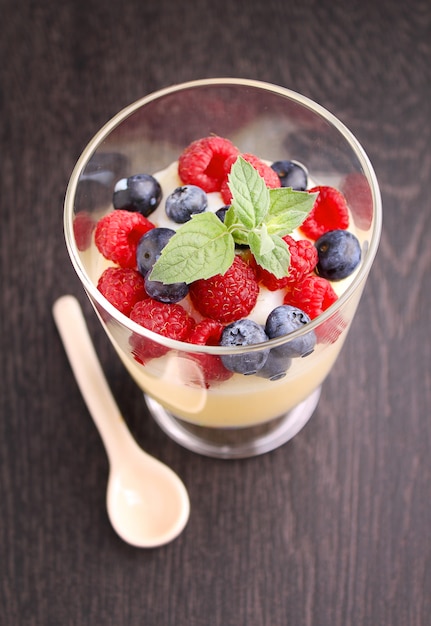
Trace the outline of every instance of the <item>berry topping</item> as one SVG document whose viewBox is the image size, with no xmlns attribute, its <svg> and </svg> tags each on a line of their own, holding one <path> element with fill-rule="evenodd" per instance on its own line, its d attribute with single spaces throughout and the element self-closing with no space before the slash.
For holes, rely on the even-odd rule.
<svg viewBox="0 0 431 626">
<path fill-rule="evenodd" d="M 265 327 L 265 331 L 269 338 L 271 339 L 286 335 L 296 330 L 303 328 L 306 324 L 310 322 L 310 318 L 305 312 L 298 308 L 290 305 L 282 305 L 275 308 L 268 316 Z M 313 352 L 316 341 L 315 333 L 311 331 L 302 336 L 294 339 L 282 345 L 272 349 L 272 352 L 279 353 L 285 356 L 292 357 L 305 357 Z"/>
<path fill-rule="evenodd" d="M 195 324 L 193 319 L 180 304 L 167 304 L 148 298 L 137 303 L 132 309 L 130 313 L 130 319 L 149 330 L 174 340 L 183 341 L 188 341 L 189 335 Z M 168 348 L 156 342 L 139 335 L 133 334 L 130 339 L 131 344 L 135 358 L 139 361 L 144 362 L 151 358 L 156 358 L 161 356 L 167 352 Z"/>
<path fill-rule="evenodd" d="M 296 162 L 288 160 L 281 160 L 272 163 L 271 167 L 278 175 L 282 187 L 290 187 L 295 190 L 304 191 L 307 189 L 308 175 L 307 171 L 304 166 Z"/>
<path fill-rule="evenodd" d="M 115 181 L 126 175 L 127 170 L 130 166 L 130 160 L 124 155 L 117 152 L 95 152 L 86 165 L 79 178 L 79 184 L 76 191 L 76 206 L 80 209 L 88 205 L 89 199 L 91 207 L 104 207 L 110 204 L 112 197 L 112 189 Z"/>
<path fill-rule="evenodd" d="M 202 369 L 207 386 L 211 383 L 224 381 L 228 379 L 232 376 L 231 372 L 225 368 L 219 356 L 215 355 L 191 353 L 190 357 L 198 363 Z M 224 326 L 217 321 L 205 318 L 194 327 L 190 334 L 188 341 L 193 344 L 218 346 Z"/>
<path fill-rule="evenodd" d="M 90 213 L 84 210 L 78 212 L 75 217 L 73 223 L 73 230 L 76 243 L 78 250 L 83 251 L 89 248 L 93 232 L 95 227 L 95 223 L 92 218 Z"/>
<path fill-rule="evenodd" d="M 175 233 L 174 229 L 164 228 L 153 228 L 143 235 L 139 241 L 137 248 L 137 255 L 136 257 L 138 270 L 144 276 L 151 270 L 154 264 L 159 257 L 162 250 L 170 239 Z"/>
<path fill-rule="evenodd" d="M 194 282 L 190 285 L 190 297 L 195 307 L 203 316 L 226 323 L 238 320 L 248 315 L 255 305 L 258 297 L 259 289 L 254 272 L 251 267 L 244 262 L 240 256 L 235 256 L 233 263 L 224 275 L 218 274 L 208 279 L 201 279 Z"/>
<path fill-rule="evenodd" d="M 266 270 L 255 264 L 255 268 L 257 279 L 269 290 L 274 291 L 281 289 L 291 284 L 299 282 L 308 274 L 312 272 L 316 266 L 318 259 L 317 251 L 313 243 L 308 240 L 294 240 L 291 236 L 287 235 L 282 238 L 287 243 L 290 254 L 290 263 L 287 276 L 277 279 L 273 274 Z"/>
<path fill-rule="evenodd" d="M 160 281 L 151 280 L 147 274 L 145 277 L 145 289 L 150 297 L 161 302 L 168 303 L 177 303 L 187 296 L 189 289 L 188 285 L 186 283 L 182 282 L 166 284 Z"/>
<path fill-rule="evenodd" d="M 116 263 L 121 267 L 131 268 L 136 269 L 136 252 L 138 243 L 141 237 L 147 232 L 155 226 L 141 214 L 136 212 L 131 212 L 123 210 L 118 210 L 112 212 L 101 218 L 97 224 L 95 234 L 95 243 L 100 253 L 106 258 Z"/>
<path fill-rule="evenodd" d="M 233 322 L 224 328 L 219 345 L 228 347 L 237 346 L 246 346 L 266 342 L 268 338 L 262 326 L 250 319 L 243 319 Z M 254 374 L 264 367 L 269 354 L 269 348 L 257 351 L 240 354 L 221 355 L 221 359 L 225 367 L 229 370 L 236 373 L 247 375 Z"/>
<path fill-rule="evenodd" d="M 80 185 L 82 181 L 90 181 L 102 185 L 107 189 L 112 189 L 112 183 L 121 177 L 124 176 L 130 166 L 130 161 L 125 155 L 119 152 L 95 152 L 91 157 L 85 167 L 80 178 Z"/>
<path fill-rule="evenodd" d="M 316 335 L 318 343 L 331 344 L 335 343 L 344 330 L 348 327 L 348 323 L 346 319 L 343 318 L 342 313 L 339 311 L 316 328 Z"/>
<path fill-rule="evenodd" d="M 225 176 L 224 163 L 227 158 L 232 156 L 236 157 L 240 152 L 229 140 L 216 136 L 211 136 L 200 139 L 193 142 L 183 151 L 179 158 L 178 169 L 178 173 L 184 184 L 191 184 L 199 186 L 207 193 L 212 192 L 219 191 L 223 180 Z"/>
<path fill-rule="evenodd" d="M 113 204 L 115 209 L 121 209 L 131 211 L 137 211 L 147 217 L 156 209 L 160 202 L 162 197 L 162 190 L 160 184 L 152 175 L 146 174 L 138 174 L 119 180 L 115 185 L 113 197 Z"/>
<path fill-rule="evenodd" d="M 315 269 L 318 258 L 316 252 L 316 250 L 310 241 L 306 240 L 295 240 L 287 234 L 283 239 L 288 245 L 290 253 L 290 262 L 288 280 L 288 284 L 300 282 L 304 277 Z"/>
<path fill-rule="evenodd" d="M 230 207 L 230 205 L 225 205 L 217 210 L 215 213 L 215 214 L 220 220 L 220 221 L 224 223 L 225 217 L 227 212 Z"/>
<path fill-rule="evenodd" d="M 181 224 L 190 220 L 192 215 L 204 212 L 208 207 L 207 195 L 203 189 L 195 185 L 185 185 L 175 189 L 166 199 L 165 209 L 167 216 L 175 222 Z"/>
<path fill-rule="evenodd" d="M 346 229 L 349 224 L 349 217 L 347 205 L 345 198 L 342 193 L 333 187 L 325 186 L 318 186 L 309 190 L 310 193 L 319 192 L 311 211 L 300 227 L 300 229 L 305 235 L 311 239 L 316 240 L 327 231 L 338 229 Z"/>
<path fill-rule="evenodd" d="M 277 174 L 270 166 L 253 154 L 246 153 L 241 154 L 242 158 L 250 164 L 258 173 L 265 182 L 266 186 L 270 188 L 279 188 L 281 185 L 280 180 Z M 230 204 L 232 200 L 232 193 L 228 181 L 228 176 L 233 164 L 236 160 L 238 155 L 234 155 L 228 158 L 227 158 L 224 164 L 225 176 L 220 189 L 222 196 L 222 198 L 226 205 Z"/>
<path fill-rule="evenodd" d="M 103 272 L 98 281 L 97 287 L 104 297 L 123 314 L 128 316 L 131 310 L 136 303 L 148 297 L 145 289 L 144 280 L 140 273 L 133 269 L 127 268 L 109 267 Z"/>
<path fill-rule="evenodd" d="M 312 274 L 307 276 L 304 280 L 291 286 L 288 290 L 284 298 L 284 304 L 288 304 L 298 307 L 306 313 L 312 319 L 318 316 L 337 300 L 337 295 L 333 289 L 329 281 L 321 277 Z"/>
<path fill-rule="evenodd" d="M 318 254 L 317 274 L 329 280 L 337 281 L 345 278 L 352 274 L 360 262 L 361 258 L 361 248 L 358 239 L 351 232 L 344 230 L 334 230 L 326 233 L 319 238 L 315 244 Z"/>
<path fill-rule="evenodd" d="M 208 345 L 215 346 L 219 345 L 220 340 L 224 325 L 216 320 L 204 318 L 194 327 L 189 337 L 188 342 L 200 345 Z"/>
<path fill-rule="evenodd" d="M 174 171 L 174 182 L 166 193 L 165 211 L 168 218 L 176 222 L 175 229 L 155 226 L 147 217 L 161 202 L 162 190 L 158 181 L 147 173 L 119 179 L 114 190 L 114 210 L 94 224 L 85 210 L 77 214 L 74 225 L 77 246 L 84 251 L 90 243 L 93 229 L 95 245 L 103 256 L 117 266 L 105 269 L 96 286 L 109 302 L 134 322 L 159 335 L 190 344 L 187 353 L 197 384 L 208 386 L 228 379 L 235 373 L 260 377 L 275 381 L 285 376 L 294 359 L 312 354 L 316 342 L 334 342 L 347 324 L 336 312 L 313 332 L 306 326 L 336 301 L 338 297 L 330 283 L 349 276 L 361 261 L 360 242 L 348 229 L 350 216 L 345 195 L 331 186 L 318 186 L 306 191 L 308 172 L 301 164 L 289 160 L 275 161 L 271 166 L 250 152 L 243 154 L 229 141 L 218 137 L 205 137 L 190 144 L 180 156 L 178 163 L 179 182 Z M 129 341 L 134 358 L 142 363 L 165 354 L 170 349 L 155 338 L 150 339 L 133 332 Z M 203 346 L 245 347 L 220 356 L 191 351 L 191 344 Z M 214 212 L 207 194 L 218 190 L 225 205 Z M 251 319 L 250 314 L 257 319 L 272 307 L 277 306 L 268 315 L 264 326 Z M 267 342 L 277 338 L 284 344 L 271 348 Z M 291 339 L 291 332 L 302 330 L 301 336 Z M 267 289 L 280 292 L 269 296 Z"/>
<path fill-rule="evenodd" d="M 131 311 L 130 318 L 137 323 L 152 331 L 175 340 L 184 341 L 188 340 L 189 335 L 195 324 L 193 318 L 186 312 L 184 308 L 176 304 L 164 304 L 149 298 L 136 304 Z"/>
<path fill-rule="evenodd" d="M 264 366 L 257 372 L 257 376 L 274 381 L 278 380 L 284 377 L 290 367 L 292 362 L 291 358 L 273 349 L 271 349 Z"/>
<path fill-rule="evenodd" d="M 370 186 L 364 174 L 357 172 L 352 172 L 347 175 L 341 186 L 341 190 L 345 197 L 346 201 L 352 212 L 354 221 L 359 228 L 367 231 L 371 226 L 373 218 L 373 200 Z"/>
</svg>

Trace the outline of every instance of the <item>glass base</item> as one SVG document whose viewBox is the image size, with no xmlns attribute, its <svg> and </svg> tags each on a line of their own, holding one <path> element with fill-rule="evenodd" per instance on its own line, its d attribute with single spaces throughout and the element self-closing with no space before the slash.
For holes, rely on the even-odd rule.
<svg viewBox="0 0 431 626">
<path fill-rule="evenodd" d="M 172 439 L 184 447 L 192 451 L 206 456 L 224 459 L 233 459 L 253 457 L 274 450 L 295 436 L 306 424 L 315 410 L 320 397 L 321 387 L 319 387 L 302 402 L 287 413 L 266 423 L 248 427 L 238 428 L 214 428 L 199 426 L 177 418 L 166 410 L 155 400 L 144 394 L 145 400 L 150 413 L 163 431 Z"/>
</svg>

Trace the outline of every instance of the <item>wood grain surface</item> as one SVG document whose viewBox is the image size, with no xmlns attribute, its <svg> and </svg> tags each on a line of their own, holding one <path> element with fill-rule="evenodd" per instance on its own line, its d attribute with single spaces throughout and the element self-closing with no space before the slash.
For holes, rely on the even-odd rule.
<svg viewBox="0 0 431 626">
<path fill-rule="evenodd" d="M 431 349 L 430 334 L 431 204 L 431 6 L 428 0 L 398 1 L 195 1 L 189 4 L 164 0 L 0 1 L 1 219 L 0 567 L 0 623 L 9 626 L 424 626 L 431 623 Z M 362 142 L 376 170 L 383 196 L 384 224 L 380 249 L 350 334 L 336 366 L 324 386 L 321 401 L 313 419 L 296 438 L 278 450 L 254 459 L 228 462 L 200 457 L 171 442 L 145 414 L 141 393 L 118 362 L 88 304 L 67 256 L 62 233 L 62 206 L 68 178 L 81 150 L 102 124 L 123 107 L 151 91 L 180 81 L 217 76 L 254 78 L 280 84 L 309 96 L 336 114 Z M 189 489 L 192 512 L 186 531 L 167 547 L 146 551 L 128 547 L 112 531 L 105 512 L 107 458 L 73 379 L 50 312 L 54 299 L 67 291 L 80 299 L 110 384 L 134 435 L 144 448 L 176 469 Z"/>
</svg>

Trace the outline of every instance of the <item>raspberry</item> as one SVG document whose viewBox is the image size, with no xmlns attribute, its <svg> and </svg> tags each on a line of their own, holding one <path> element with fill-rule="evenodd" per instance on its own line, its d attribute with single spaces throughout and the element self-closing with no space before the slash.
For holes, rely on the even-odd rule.
<svg viewBox="0 0 431 626">
<path fill-rule="evenodd" d="M 198 345 L 203 345 L 218 346 L 224 326 L 222 323 L 212 319 L 205 318 L 198 323 L 197 323 L 191 332 L 188 341 Z"/>
<path fill-rule="evenodd" d="M 207 279 L 198 280 L 191 284 L 189 293 L 194 306 L 203 316 L 225 323 L 235 321 L 247 316 L 254 307 L 259 293 L 259 289 L 253 269 L 243 261 L 241 257 L 236 256 L 233 263 L 223 276 L 219 274 Z"/>
<path fill-rule="evenodd" d="M 324 322 L 324 323 L 317 327 L 315 331 L 318 343 L 333 344 L 338 339 L 341 334 L 348 326 L 348 322 L 344 319 L 339 311 L 337 313 Z"/>
<path fill-rule="evenodd" d="M 154 228 L 154 224 L 138 212 L 130 212 L 126 210 L 115 210 L 101 218 L 97 224 L 95 234 L 95 243 L 100 253 L 106 258 L 124 268 L 131 268 L 136 269 L 136 251 L 139 240 L 146 232 Z"/>
<path fill-rule="evenodd" d="M 190 333 L 195 323 L 193 319 L 180 304 L 167 304 L 148 298 L 137 303 L 132 309 L 130 313 L 130 319 L 149 330 L 169 338 L 180 341 L 187 341 Z M 138 361 L 143 363 L 151 358 L 156 358 L 161 356 L 168 352 L 168 348 L 154 341 L 139 335 L 133 334 L 130 339 L 130 343 L 135 357 Z"/>
<path fill-rule="evenodd" d="M 289 304 L 297 307 L 309 315 L 310 319 L 314 319 L 336 301 L 338 297 L 329 281 L 313 274 L 309 274 L 300 282 L 293 285 L 289 288 L 284 298 L 284 304 Z"/>
<path fill-rule="evenodd" d="M 219 356 L 215 355 L 205 354 L 190 353 L 189 357 L 198 363 L 203 373 L 207 388 L 210 386 L 210 383 L 221 382 L 229 379 L 233 374 L 225 368 Z M 195 344 L 202 345 L 219 345 L 220 340 L 224 325 L 215 320 L 205 318 L 195 326 L 190 335 L 188 341 Z"/>
<path fill-rule="evenodd" d="M 338 229 L 346 229 L 349 224 L 349 215 L 346 200 L 342 193 L 333 187 L 325 186 L 318 186 L 309 190 L 310 193 L 319 192 L 315 202 L 311 211 L 300 227 L 300 230 L 309 238 L 315 240 L 328 231 Z"/>
<path fill-rule="evenodd" d="M 268 165 L 256 156 L 249 153 L 245 153 L 240 155 L 257 170 L 259 174 L 265 181 L 268 188 L 277 188 L 281 186 L 280 178 L 274 170 Z M 225 160 L 224 167 L 225 175 L 220 189 L 223 201 L 227 206 L 231 201 L 232 197 L 228 184 L 228 175 L 234 162 L 239 155 L 234 155 Z"/>
<path fill-rule="evenodd" d="M 84 251 L 90 247 L 92 234 L 95 227 L 95 223 L 92 218 L 90 214 L 86 211 L 81 211 L 76 214 L 73 223 L 73 229 L 75 240 L 79 251 Z"/>
<path fill-rule="evenodd" d="M 308 240 L 302 240 L 296 241 L 291 236 L 287 235 L 282 238 L 287 243 L 290 254 L 290 261 L 289 272 L 287 276 L 278 280 L 270 271 L 265 270 L 255 263 L 257 280 L 263 284 L 269 290 L 274 291 L 281 289 L 289 285 L 300 282 L 305 276 L 313 271 L 318 261 L 318 253 L 313 243 Z"/>
<path fill-rule="evenodd" d="M 229 157 L 233 157 L 234 161 L 239 151 L 229 140 L 216 136 L 211 136 L 200 139 L 193 142 L 187 147 L 179 157 L 178 168 L 178 172 L 181 179 L 185 185 L 190 184 L 200 186 L 206 193 L 219 191 L 225 174 L 224 165 L 225 160 Z"/>
<path fill-rule="evenodd" d="M 357 226 L 363 230 L 367 230 L 371 227 L 373 216 L 373 200 L 370 187 L 365 176 L 358 172 L 352 172 L 346 176 L 341 186 L 341 190 L 345 197 L 347 203 L 351 209 L 353 214 L 353 219 Z"/>
<path fill-rule="evenodd" d="M 148 297 L 145 288 L 145 282 L 143 277 L 140 273 L 133 269 L 129 268 L 109 267 L 101 275 L 98 282 L 97 287 L 104 297 L 123 314 L 128 316 L 131 310 L 136 303 Z"/>
</svg>

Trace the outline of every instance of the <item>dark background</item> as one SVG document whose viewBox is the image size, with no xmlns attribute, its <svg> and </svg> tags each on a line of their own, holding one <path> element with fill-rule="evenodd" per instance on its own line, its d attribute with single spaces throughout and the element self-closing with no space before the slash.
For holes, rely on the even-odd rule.
<svg viewBox="0 0 431 626">
<path fill-rule="evenodd" d="M 431 50 L 431 4 L 426 0 L 407 2 L 364 0 L 351 2 L 195 0 L 189 3 L 160 0 L 39 2 L 0 0 L 1 267 L 0 522 L 0 622 L 8 626 L 166 625 L 171 626 L 426 626 L 431 612 L 431 391 L 430 326 Z M 81 150 L 98 129 L 122 107 L 161 87 L 192 79 L 219 76 L 254 78 L 276 83 L 307 95 L 335 113 L 362 142 L 376 170 L 383 196 L 384 225 L 380 249 L 350 334 L 338 362 L 324 386 L 320 404 L 312 420 L 295 439 L 274 452 L 251 460 L 226 462 L 200 457 L 173 444 L 142 411 L 142 395 L 123 369 L 94 317 L 67 256 L 62 233 L 62 206 L 68 178 Z M 173 467 L 188 486 L 192 515 L 184 533 L 170 545 L 149 551 L 135 549 L 123 543 L 109 526 L 104 503 L 108 467 L 104 450 L 75 384 L 51 316 L 52 301 L 65 292 L 79 296 L 111 387 L 134 435 L 147 450 Z"/>
</svg>

